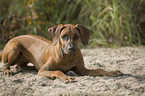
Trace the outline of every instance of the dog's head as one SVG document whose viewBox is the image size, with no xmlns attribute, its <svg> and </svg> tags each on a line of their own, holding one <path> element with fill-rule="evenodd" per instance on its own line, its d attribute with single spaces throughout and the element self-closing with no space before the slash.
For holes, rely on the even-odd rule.
<svg viewBox="0 0 145 96">
<path fill-rule="evenodd" d="M 85 27 L 83 25 L 77 24 L 76 25 L 68 24 L 64 25 L 60 24 L 60 25 L 55 26 L 48 29 L 48 32 L 50 36 L 53 41 L 53 45 L 55 46 L 58 42 L 60 42 L 62 49 L 65 54 L 73 54 L 77 53 L 77 44 L 80 38 L 81 40 L 81 41 L 85 46 L 88 45 L 90 35 L 90 31 Z"/>
</svg>

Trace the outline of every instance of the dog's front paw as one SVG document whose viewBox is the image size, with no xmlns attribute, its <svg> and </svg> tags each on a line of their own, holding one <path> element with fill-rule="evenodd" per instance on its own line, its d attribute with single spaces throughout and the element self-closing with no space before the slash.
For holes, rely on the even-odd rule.
<svg viewBox="0 0 145 96">
<path fill-rule="evenodd" d="M 113 77 L 122 76 L 123 76 L 123 73 L 121 71 L 117 70 L 116 71 L 112 71 L 107 74 L 107 76 Z"/>
<path fill-rule="evenodd" d="M 68 83 L 76 81 L 75 80 L 75 78 L 70 76 L 63 76 L 62 78 L 61 76 L 61 80 L 65 83 Z"/>
</svg>

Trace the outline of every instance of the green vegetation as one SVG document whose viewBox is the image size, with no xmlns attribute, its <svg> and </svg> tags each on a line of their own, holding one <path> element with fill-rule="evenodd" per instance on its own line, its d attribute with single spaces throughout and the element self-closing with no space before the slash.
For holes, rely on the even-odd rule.
<svg viewBox="0 0 145 96">
<path fill-rule="evenodd" d="M 98 46 L 98 45 L 113 46 L 138 45 L 145 44 L 145 33 L 144 35 L 145 29 L 145 0 L 0 0 L 0 41 L 1 43 L 5 43 L 10 39 L 15 36 L 21 35 L 24 34 L 33 34 L 40 35 L 46 38 L 49 38 L 47 31 L 47 29 L 51 26 L 53 26 L 59 24 L 68 24 L 66 23 L 76 24 L 78 23 L 83 25 L 90 29 L 91 33 L 91 38 L 89 47 Z"/>
</svg>

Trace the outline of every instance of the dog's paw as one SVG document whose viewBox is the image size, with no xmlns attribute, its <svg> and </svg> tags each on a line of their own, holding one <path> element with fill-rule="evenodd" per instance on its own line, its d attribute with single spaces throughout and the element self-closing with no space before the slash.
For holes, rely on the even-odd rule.
<svg viewBox="0 0 145 96">
<path fill-rule="evenodd" d="M 75 82 L 75 78 L 70 76 L 64 76 L 60 78 L 62 79 L 61 80 L 65 83 Z"/>
<path fill-rule="evenodd" d="M 12 76 L 12 73 L 9 69 L 5 69 L 3 73 L 5 77 L 6 76 Z"/>
<path fill-rule="evenodd" d="M 121 71 L 117 70 L 116 71 L 112 71 L 107 74 L 107 76 L 113 77 L 122 76 L 123 76 L 123 73 Z"/>
</svg>

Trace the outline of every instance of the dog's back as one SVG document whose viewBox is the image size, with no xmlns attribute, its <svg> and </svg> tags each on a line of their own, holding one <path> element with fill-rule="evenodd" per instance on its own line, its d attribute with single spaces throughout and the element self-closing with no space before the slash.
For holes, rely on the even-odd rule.
<svg viewBox="0 0 145 96">
<path fill-rule="evenodd" d="M 32 36 L 40 39 L 49 43 L 51 43 L 51 41 L 40 36 L 36 35 L 29 34 L 29 36 Z"/>
</svg>

